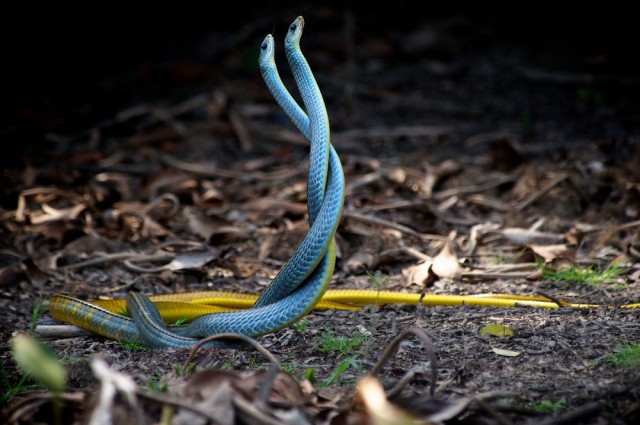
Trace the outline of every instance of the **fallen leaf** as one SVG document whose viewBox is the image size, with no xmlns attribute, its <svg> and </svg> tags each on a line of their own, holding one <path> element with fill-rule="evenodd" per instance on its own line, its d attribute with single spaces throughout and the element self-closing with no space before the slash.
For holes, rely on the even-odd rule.
<svg viewBox="0 0 640 425">
<path fill-rule="evenodd" d="M 360 272 L 374 268 L 375 257 L 372 253 L 367 250 L 363 249 L 359 249 L 345 261 L 344 267 L 345 271 L 352 274 Z"/>
<path fill-rule="evenodd" d="M 247 239 L 250 235 L 248 230 L 237 227 L 233 225 L 227 220 L 221 217 L 205 215 L 203 212 L 191 207 L 185 207 L 183 211 L 184 216 L 187 220 L 187 226 L 191 232 L 200 236 L 206 241 L 210 243 L 223 244 Z"/>
<path fill-rule="evenodd" d="M 499 234 L 509 241 L 513 243 L 525 245 L 526 244 L 538 244 L 542 245 L 551 244 L 557 244 L 565 241 L 565 235 L 556 233 L 546 232 L 521 228 L 507 228 L 494 232 Z"/>
<path fill-rule="evenodd" d="M 492 347 L 492 350 L 497 354 L 502 356 L 511 357 L 516 357 L 520 355 L 522 353 L 516 351 L 508 350 L 495 347 Z"/>
<path fill-rule="evenodd" d="M 440 253 L 433 258 L 432 270 L 434 274 L 440 278 L 444 278 L 453 279 L 459 276 L 462 270 L 453 248 L 453 242 L 452 240 L 454 235 L 450 235 L 449 239 L 445 243 Z"/>
<path fill-rule="evenodd" d="M 76 220 L 80 213 L 86 209 L 86 206 L 82 204 L 77 204 L 71 207 L 62 209 L 57 209 L 52 207 L 47 204 L 43 204 L 42 207 L 43 214 L 31 217 L 31 223 L 35 225 L 56 221 Z"/>
<path fill-rule="evenodd" d="M 407 285 L 417 285 L 421 287 L 427 287 L 431 285 L 437 278 L 432 270 L 432 261 L 426 261 L 420 264 L 411 266 L 403 269 L 402 274 L 407 277 Z"/>
<path fill-rule="evenodd" d="M 173 260 L 163 268 L 174 271 L 186 269 L 200 269 L 209 262 L 216 258 L 218 255 L 218 250 L 216 249 L 207 248 L 204 252 L 191 252 L 177 255 Z"/>
<path fill-rule="evenodd" d="M 558 258 L 564 258 L 575 259 L 576 252 L 576 248 L 571 248 L 564 244 L 544 245 L 539 245 L 531 244 L 527 246 L 532 251 L 538 256 L 543 258 L 547 262 L 554 260 Z"/>
<path fill-rule="evenodd" d="M 384 389 L 374 377 L 364 376 L 359 383 L 357 388 L 358 394 L 371 420 L 371 423 L 375 425 L 401 425 L 416 424 L 415 418 L 414 418 L 404 411 L 388 401 Z"/>
<path fill-rule="evenodd" d="M 513 331 L 509 327 L 499 324 L 489 324 L 482 328 L 480 332 L 481 336 L 489 335 L 499 337 L 505 337 L 514 335 Z"/>
</svg>

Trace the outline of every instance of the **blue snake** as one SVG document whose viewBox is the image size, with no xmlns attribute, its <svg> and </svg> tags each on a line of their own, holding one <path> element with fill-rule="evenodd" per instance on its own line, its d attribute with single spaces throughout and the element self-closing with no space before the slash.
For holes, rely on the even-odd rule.
<svg viewBox="0 0 640 425">
<path fill-rule="evenodd" d="M 299 16 L 289 27 L 285 40 L 285 51 L 307 113 L 303 111 L 286 89 L 278 74 L 274 58 L 275 50 L 273 36 L 267 35 L 260 47 L 260 70 L 268 88 L 277 102 L 311 144 L 307 190 L 310 230 L 298 248 L 257 300 L 253 308 L 242 311 L 204 315 L 187 325 L 167 327 L 150 299 L 139 293 L 132 292 L 127 295 L 127 308 L 132 318 L 115 314 L 98 306 L 66 295 L 57 294 L 50 297 L 49 308 L 52 316 L 110 338 L 131 341 L 157 348 L 168 347 L 190 347 L 199 343 L 201 338 L 220 333 L 238 333 L 250 336 L 257 336 L 276 331 L 292 324 L 312 310 L 326 290 L 333 274 L 335 263 L 335 233 L 341 217 L 345 186 L 341 162 L 330 142 L 329 123 L 323 98 L 310 68 L 300 49 L 300 43 L 305 21 Z M 229 346 L 228 342 L 218 341 L 207 344 L 211 346 Z"/>
</svg>

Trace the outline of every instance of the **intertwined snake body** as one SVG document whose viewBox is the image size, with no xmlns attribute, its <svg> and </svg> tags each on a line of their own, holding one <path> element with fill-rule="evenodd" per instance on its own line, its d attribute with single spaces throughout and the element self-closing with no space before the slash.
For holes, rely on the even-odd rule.
<svg viewBox="0 0 640 425">
<path fill-rule="evenodd" d="M 251 336 L 256 336 L 276 331 L 293 323 L 313 309 L 326 290 L 333 274 L 335 262 L 335 234 L 342 212 L 345 185 L 340 159 L 330 143 L 329 123 L 322 95 L 299 45 L 304 25 L 303 17 L 299 17 L 290 25 L 285 41 L 285 51 L 308 116 L 297 104 L 287 91 L 279 76 L 275 65 L 273 37 L 269 34 L 261 45 L 260 66 L 263 77 L 271 93 L 296 126 L 311 143 L 308 183 L 308 202 L 310 229 L 303 241 L 266 290 L 262 293 L 253 307 L 247 310 L 205 315 L 184 326 L 167 327 L 152 302 L 143 294 L 132 292 L 127 295 L 127 308 L 131 315 L 131 319 L 69 296 L 56 294 L 50 298 L 49 309 L 54 318 L 71 323 L 110 338 L 132 341 L 155 347 L 188 347 L 197 344 L 201 338 L 220 333 L 239 333 Z M 215 342 L 210 345 L 224 345 L 224 342 Z"/>
</svg>

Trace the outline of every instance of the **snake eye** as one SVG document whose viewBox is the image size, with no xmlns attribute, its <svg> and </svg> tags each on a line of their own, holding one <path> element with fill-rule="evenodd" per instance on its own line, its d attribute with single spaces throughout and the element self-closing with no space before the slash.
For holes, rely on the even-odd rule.
<svg viewBox="0 0 640 425">
<path fill-rule="evenodd" d="M 267 48 L 267 44 L 266 42 L 261 44 L 261 48 L 262 50 L 266 50 Z"/>
<path fill-rule="evenodd" d="M 295 31 L 297 29 L 297 25 L 294 23 L 295 24 L 291 24 L 290 29 L 290 31 Z"/>
</svg>

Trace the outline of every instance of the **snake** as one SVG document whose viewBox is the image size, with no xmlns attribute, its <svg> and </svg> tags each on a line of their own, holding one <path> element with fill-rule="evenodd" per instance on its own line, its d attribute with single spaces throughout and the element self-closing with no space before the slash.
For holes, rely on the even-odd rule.
<svg viewBox="0 0 640 425">
<path fill-rule="evenodd" d="M 322 95 L 311 70 L 300 48 L 300 41 L 304 27 L 304 19 L 300 16 L 289 26 L 285 41 L 285 53 L 307 112 L 303 111 L 286 89 L 275 68 L 273 37 L 269 34 L 260 45 L 260 68 L 267 87 L 294 124 L 310 142 L 309 167 L 307 188 L 309 231 L 301 243 L 270 284 L 260 295 L 251 309 L 202 315 L 186 325 L 167 327 L 153 302 L 146 295 L 130 291 L 125 299 L 130 318 L 93 304 L 64 294 L 54 294 L 49 300 L 49 310 L 52 317 L 109 338 L 134 342 L 155 348 L 176 347 L 193 347 L 206 337 L 221 333 L 238 333 L 253 337 L 275 332 L 294 323 L 313 309 L 327 289 L 333 275 L 336 257 L 335 235 L 341 217 L 345 193 L 345 180 L 340 159 L 330 142 L 329 121 Z M 235 346 L 223 341 L 208 342 L 208 346 Z"/>
</svg>

